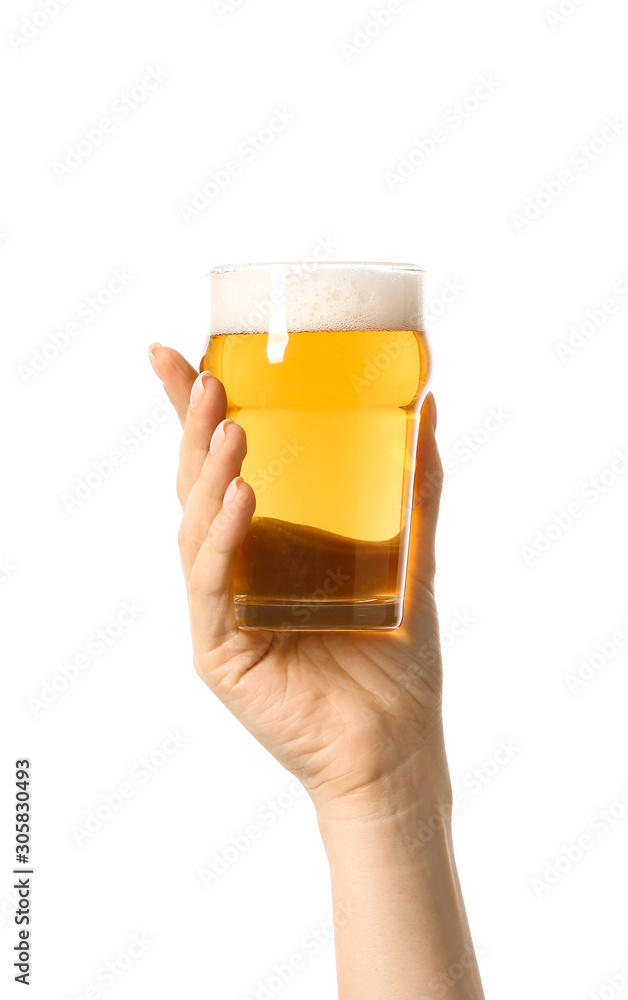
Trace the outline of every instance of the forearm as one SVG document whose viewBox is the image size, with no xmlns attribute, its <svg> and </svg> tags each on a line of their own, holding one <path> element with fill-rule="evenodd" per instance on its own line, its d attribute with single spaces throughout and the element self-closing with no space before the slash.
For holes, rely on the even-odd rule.
<svg viewBox="0 0 628 1000">
<path fill-rule="evenodd" d="M 483 993 L 453 856 L 450 825 L 451 808 L 447 794 L 422 795 L 421 801 L 409 801 L 407 805 L 381 803 L 367 816 L 362 809 L 354 816 L 345 809 L 342 815 L 319 814 L 319 823 L 329 861 L 336 922 L 335 929 L 339 1000 L 419 1000 L 445 997 L 449 1000 L 482 1000 Z"/>
</svg>

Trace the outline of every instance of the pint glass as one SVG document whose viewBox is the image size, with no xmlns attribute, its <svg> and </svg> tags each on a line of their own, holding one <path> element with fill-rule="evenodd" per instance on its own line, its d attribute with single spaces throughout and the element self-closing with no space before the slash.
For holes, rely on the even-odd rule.
<svg viewBox="0 0 628 1000">
<path fill-rule="evenodd" d="M 235 616 L 240 627 L 279 630 L 318 630 L 395 629 L 402 621 L 419 411 L 429 374 L 429 355 L 422 322 L 422 270 L 414 265 L 332 262 L 253 264 L 214 267 L 211 271 L 211 328 L 200 371 L 209 370 L 223 382 L 228 402 L 227 414 L 246 430 L 248 450 L 241 473 L 255 491 L 257 504 L 250 528 L 238 554 L 234 577 Z"/>
</svg>

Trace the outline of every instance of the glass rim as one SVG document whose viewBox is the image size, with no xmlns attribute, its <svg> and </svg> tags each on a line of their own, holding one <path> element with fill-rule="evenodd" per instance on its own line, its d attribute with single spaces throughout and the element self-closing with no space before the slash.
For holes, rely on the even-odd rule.
<svg viewBox="0 0 628 1000">
<path fill-rule="evenodd" d="M 370 269 L 416 273 L 425 273 L 425 269 L 418 265 L 406 263 L 358 261 L 322 261 L 311 260 L 307 261 L 278 261 L 216 265 L 208 270 L 209 275 L 233 272 L 261 271 L 278 267 L 314 270 L 318 268 L 329 269 L 337 269 L 350 268 L 366 270 Z"/>
</svg>

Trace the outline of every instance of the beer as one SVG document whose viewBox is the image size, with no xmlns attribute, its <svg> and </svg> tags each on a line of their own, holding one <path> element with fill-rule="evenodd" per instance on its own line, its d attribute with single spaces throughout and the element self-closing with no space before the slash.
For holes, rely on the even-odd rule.
<svg viewBox="0 0 628 1000">
<path fill-rule="evenodd" d="M 268 322 L 269 332 L 213 331 L 201 366 L 223 381 L 228 401 L 227 414 L 246 430 L 248 449 L 241 473 L 256 493 L 257 509 L 237 560 L 234 579 L 236 616 L 241 626 L 286 629 L 393 628 L 400 624 L 419 405 L 430 370 L 425 336 L 419 328 L 344 329 L 352 315 L 345 310 L 344 322 L 335 329 L 293 329 Z M 309 279 L 299 276 L 297 308 L 306 313 L 304 287 Z M 385 315 L 386 300 L 375 310 Z M 328 326 L 321 316 L 317 325 Z"/>
</svg>

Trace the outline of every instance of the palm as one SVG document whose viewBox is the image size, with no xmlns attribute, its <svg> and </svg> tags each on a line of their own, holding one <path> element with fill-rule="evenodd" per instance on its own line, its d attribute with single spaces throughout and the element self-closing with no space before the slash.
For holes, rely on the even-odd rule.
<svg viewBox="0 0 628 1000">
<path fill-rule="evenodd" d="M 380 780 L 387 761 L 392 769 L 401 752 L 406 761 L 440 725 L 440 661 L 436 612 L 430 593 L 425 594 L 425 605 L 412 619 L 412 626 L 387 633 L 325 632 L 239 632 L 239 649 L 216 668 L 213 653 L 197 654 L 197 670 L 245 726 L 288 770 L 297 775 L 314 797 L 339 796 Z"/>
</svg>

